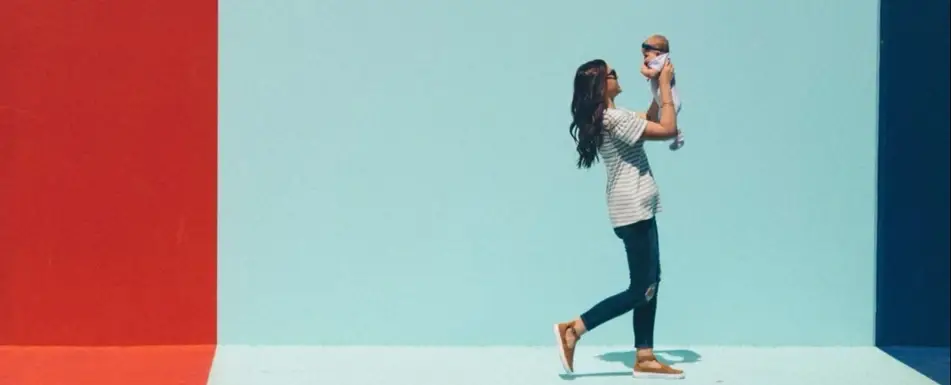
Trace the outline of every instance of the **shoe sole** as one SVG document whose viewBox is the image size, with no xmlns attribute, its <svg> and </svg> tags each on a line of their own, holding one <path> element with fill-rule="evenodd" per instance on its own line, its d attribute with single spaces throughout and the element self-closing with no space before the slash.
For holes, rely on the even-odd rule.
<svg viewBox="0 0 951 385">
<path fill-rule="evenodd" d="M 565 372 L 569 374 L 573 372 L 570 368 L 568 364 L 568 360 L 564 347 L 565 343 L 559 329 L 559 325 L 555 324 L 553 327 L 560 359 L 562 365 Z"/>
<path fill-rule="evenodd" d="M 678 374 L 656 373 L 652 372 L 642 372 L 637 371 L 633 372 L 633 378 L 644 379 L 658 379 L 677 380 L 684 379 L 685 377 L 684 373 Z"/>
</svg>

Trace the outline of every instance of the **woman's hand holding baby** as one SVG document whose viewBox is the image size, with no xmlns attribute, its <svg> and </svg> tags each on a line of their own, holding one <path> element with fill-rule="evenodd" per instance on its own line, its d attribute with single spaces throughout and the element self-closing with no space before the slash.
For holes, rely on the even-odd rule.
<svg viewBox="0 0 951 385">
<path fill-rule="evenodd" d="M 658 76 L 659 84 L 670 86 L 673 80 L 674 76 L 674 67 L 671 61 L 668 59 L 665 63 Z"/>
<path fill-rule="evenodd" d="M 660 72 L 659 70 L 655 70 L 650 67 L 647 62 L 643 62 L 642 66 L 640 71 L 642 75 L 649 79 L 653 79 L 657 77 L 658 76 Z"/>
</svg>

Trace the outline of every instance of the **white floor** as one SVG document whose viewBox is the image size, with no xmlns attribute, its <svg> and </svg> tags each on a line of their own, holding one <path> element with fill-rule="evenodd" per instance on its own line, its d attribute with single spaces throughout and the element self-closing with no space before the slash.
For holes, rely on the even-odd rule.
<svg viewBox="0 0 951 385">
<path fill-rule="evenodd" d="M 581 385 L 655 383 L 747 385 L 932 385 L 936 383 L 875 348 L 774 348 L 696 347 L 677 349 L 658 349 L 658 355 L 686 371 L 686 380 L 635 380 L 630 375 L 633 353 L 626 347 L 579 347 L 576 359 L 576 376 L 563 376 L 554 347 L 313 347 L 229 346 L 219 346 L 213 365 L 209 385 L 515 385 L 574 384 Z"/>
</svg>

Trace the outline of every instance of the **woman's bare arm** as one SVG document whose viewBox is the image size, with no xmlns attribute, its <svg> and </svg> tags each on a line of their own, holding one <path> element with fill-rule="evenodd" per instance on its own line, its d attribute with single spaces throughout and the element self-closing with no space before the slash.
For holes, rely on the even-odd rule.
<svg viewBox="0 0 951 385">
<path fill-rule="evenodd" d="M 665 140 L 676 137 L 678 133 L 677 120 L 675 109 L 673 106 L 671 88 L 670 84 L 661 84 L 659 88 L 662 103 L 664 108 L 658 108 L 656 101 L 652 103 L 651 108 L 654 112 L 655 119 L 650 119 L 650 109 L 647 114 L 648 120 L 643 137 L 648 140 Z"/>
<path fill-rule="evenodd" d="M 654 122 L 659 122 L 659 117 L 658 115 L 659 111 L 659 107 L 656 102 L 656 100 L 653 100 L 647 111 L 645 115 L 645 119 Z"/>
</svg>

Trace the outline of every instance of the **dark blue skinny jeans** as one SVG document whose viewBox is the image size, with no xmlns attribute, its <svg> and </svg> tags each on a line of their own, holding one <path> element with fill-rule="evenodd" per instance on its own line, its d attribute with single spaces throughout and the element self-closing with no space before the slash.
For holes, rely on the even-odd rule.
<svg viewBox="0 0 951 385">
<path fill-rule="evenodd" d="M 629 270 L 630 282 L 627 289 L 603 300 L 581 315 L 581 319 L 588 331 L 592 330 L 606 322 L 633 310 L 633 326 L 635 337 L 635 347 L 639 349 L 652 348 L 657 305 L 657 295 L 661 272 L 660 268 L 658 232 L 655 218 L 615 228 L 614 233 L 623 241 Z"/>
</svg>

